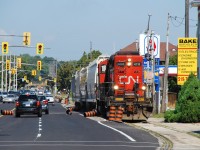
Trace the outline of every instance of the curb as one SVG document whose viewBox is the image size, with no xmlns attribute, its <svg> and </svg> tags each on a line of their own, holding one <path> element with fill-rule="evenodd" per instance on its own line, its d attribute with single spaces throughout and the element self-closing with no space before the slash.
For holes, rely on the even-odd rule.
<svg viewBox="0 0 200 150">
<path fill-rule="evenodd" d="M 160 134 L 157 132 L 150 130 L 134 124 L 126 123 L 127 125 L 137 127 L 135 128 L 141 129 L 149 133 L 158 139 L 160 144 L 160 149 L 164 150 L 168 149 L 166 150 L 172 150 L 173 148 L 173 142 L 164 136 Z"/>
</svg>

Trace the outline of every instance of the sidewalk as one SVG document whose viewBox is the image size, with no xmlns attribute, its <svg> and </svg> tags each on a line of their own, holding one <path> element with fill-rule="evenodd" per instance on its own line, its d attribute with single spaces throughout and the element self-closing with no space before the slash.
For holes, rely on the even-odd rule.
<svg viewBox="0 0 200 150">
<path fill-rule="evenodd" d="M 163 136 L 169 140 L 173 143 L 173 150 L 177 150 L 181 149 L 188 150 L 200 150 L 200 123 L 166 123 L 164 122 L 164 118 L 149 118 L 148 121 L 148 123 L 136 123 L 133 125 L 140 127 L 141 127 L 159 134 Z"/>
</svg>

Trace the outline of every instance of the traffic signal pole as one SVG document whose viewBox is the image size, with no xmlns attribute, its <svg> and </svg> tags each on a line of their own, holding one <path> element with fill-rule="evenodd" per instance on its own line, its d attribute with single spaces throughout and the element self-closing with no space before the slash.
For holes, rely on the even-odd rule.
<svg viewBox="0 0 200 150">
<path fill-rule="evenodd" d="M 1 62 L 2 66 L 2 72 L 1 76 L 2 74 L 1 79 L 1 90 L 3 93 L 4 89 L 3 90 L 4 86 L 3 88 L 4 80 L 3 81 L 4 72 L 3 74 L 4 68 L 4 55 L 2 53 L 2 64 Z"/>
</svg>

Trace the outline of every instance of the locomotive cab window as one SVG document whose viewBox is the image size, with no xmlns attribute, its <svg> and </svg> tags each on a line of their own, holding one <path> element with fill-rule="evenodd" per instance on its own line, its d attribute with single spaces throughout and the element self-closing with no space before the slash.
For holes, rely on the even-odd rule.
<svg viewBox="0 0 200 150">
<path fill-rule="evenodd" d="M 101 68 L 101 72 L 99 73 L 105 73 L 106 69 L 106 65 L 102 65 Z"/>
<path fill-rule="evenodd" d="M 141 66 L 141 62 L 133 62 L 133 66 Z"/>
<path fill-rule="evenodd" d="M 117 66 L 125 67 L 123 66 L 125 66 L 125 62 L 117 62 Z"/>
</svg>

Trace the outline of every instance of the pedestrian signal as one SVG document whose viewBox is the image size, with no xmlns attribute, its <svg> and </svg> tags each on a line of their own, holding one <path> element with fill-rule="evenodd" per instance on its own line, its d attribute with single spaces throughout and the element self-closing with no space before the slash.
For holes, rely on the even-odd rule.
<svg viewBox="0 0 200 150">
<path fill-rule="evenodd" d="M 43 43 L 37 43 L 36 50 L 36 54 L 43 54 L 44 48 L 44 47 Z"/>
<path fill-rule="evenodd" d="M 9 46 L 8 48 L 8 42 L 2 42 L 2 54 L 8 54 L 8 50 Z"/>
<path fill-rule="evenodd" d="M 10 70 L 10 60 L 6 60 L 6 70 Z"/>
<path fill-rule="evenodd" d="M 28 46 L 30 45 L 31 33 L 29 32 L 24 32 L 23 35 L 23 45 Z"/>
<path fill-rule="evenodd" d="M 42 70 L 42 62 L 41 61 L 37 61 L 37 70 Z"/>
</svg>

